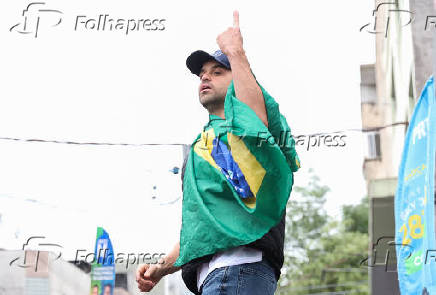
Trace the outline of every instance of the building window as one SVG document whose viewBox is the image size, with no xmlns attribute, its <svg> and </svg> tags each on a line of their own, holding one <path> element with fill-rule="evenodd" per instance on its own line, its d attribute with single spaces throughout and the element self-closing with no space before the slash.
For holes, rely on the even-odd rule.
<svg viewBox="0 0 436 295">
<path fill-rule="evenodd" d="M 361 84 L 360 90 L 361 88 L 361 103 L 375 103 L 377 99 L 376 100 L 377 95 L 376 93 L 376 89 L 375 85 L 365 85 Z"/>
<path fill-rule="evenodd" d="M 366 159 L 376 159 L 381 158 L 380 136 L 379 132 L 368 132 L 366 137 L 367 141 L 367 150 Z"/>
<path fill-rule="evenodd" d="M 123 289 L 128 290 L 127 283 L 127 277 L 126 273 L 116 273 L 115 280 L 115 287 L 125 288 Z"/>
<path fill-rule="evenodd" d="M 374 63 L 369 65 L 361 65 L 360 69 L 361 75 L 361 81 L 360 85 L 361 95 L 361 103 L 370 103 L 372 104 L 376 102 L 377 98 L 376 88 L 375 73 L 375 67 Z"/>
</svg>

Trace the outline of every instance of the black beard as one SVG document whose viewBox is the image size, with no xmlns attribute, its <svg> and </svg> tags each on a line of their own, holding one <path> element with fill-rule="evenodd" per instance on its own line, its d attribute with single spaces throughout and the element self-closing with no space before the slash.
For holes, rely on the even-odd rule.
<svg viewBox="0 0 436 295">
<path fill-rule="evenodd" d="M 204 108 L 208 110 L 209 113 L 212 113 L 224 108 L 224 97 L 212 97 L 214 98 L 210 99 L 203 103 L 200 98 L 200 102 Z"/>
</svg>

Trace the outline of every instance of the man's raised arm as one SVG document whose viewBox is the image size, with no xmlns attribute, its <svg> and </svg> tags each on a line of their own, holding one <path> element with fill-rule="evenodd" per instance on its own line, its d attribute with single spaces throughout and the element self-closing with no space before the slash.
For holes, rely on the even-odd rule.
<svg viewBox="0 0 436 295">
<path fill-rule="evenodd" d="M 244 50 L 242 37 L 239 26 L 239 13 L 234 11 L 233 16 L 234 22 L 233 27 L 229 27 L 226 31 L 220 34 L 217 38 L 217 42 L 222 52 L 228 57 L 232 72 L 236 97 L 241 101 L 248 105 L 257 115 L 268 128 L 268 122 L 264 99 L 260 88 L 256 81 L 256 80 L 251 71 L 249 63 Z"/>
</svg>

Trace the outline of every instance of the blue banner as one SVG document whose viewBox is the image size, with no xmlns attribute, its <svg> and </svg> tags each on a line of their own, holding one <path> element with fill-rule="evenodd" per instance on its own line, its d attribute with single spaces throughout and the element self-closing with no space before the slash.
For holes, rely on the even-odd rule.
<svg viewBox="0 0 436 295">
<path fill-rule="evenodd" d="M 397 264 L 398 277 L 401 294 L 413 295 L 429 294 L 436 295 L 436 257 L 434 215 L 434 181 L 436 129 L 436 118 L 434 80 L 432 75 L 427 82 L 415 107 L 406 135 L 398 177 L 398 184 L 395 199 L 395 216 Z"/>
<path fill-rule="evenodd" d="M 91 266 L 91 295 L 113 295 L 113 293 L 115 282 L 115 256 L 113 250 L 111 241 L 107 232 L 103 228 L 99 227 L 97 229 L 97 235 L 94 256 L 94 261 Z"/>
</svg>

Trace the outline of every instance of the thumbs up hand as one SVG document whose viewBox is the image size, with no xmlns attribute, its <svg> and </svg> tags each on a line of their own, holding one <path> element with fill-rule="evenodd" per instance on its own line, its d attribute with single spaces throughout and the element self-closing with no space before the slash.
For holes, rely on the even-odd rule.
<svg viewBox="0 0 436 295">
<path fill-rule="evenodd" d="M 228 56 L 234 54 L 243 53 L 243 41 L 239 26 L 239 15 L 238 11 L 233 11 L 233 27 L 230 27 L 225 31 L 218 36 L 216 40 L 218 45 L 222 52 Z"/>
</svg>

